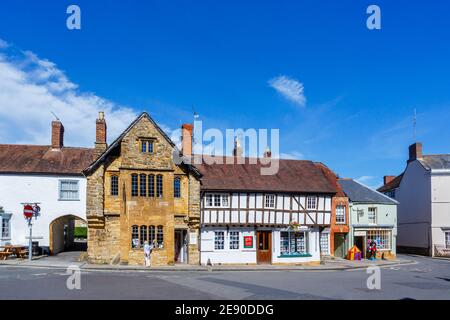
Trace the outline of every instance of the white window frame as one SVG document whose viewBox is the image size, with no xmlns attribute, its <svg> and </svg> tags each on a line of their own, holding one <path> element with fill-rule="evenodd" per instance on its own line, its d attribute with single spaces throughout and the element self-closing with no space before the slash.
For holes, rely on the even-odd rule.
<svg viewBox="0 0 450 320">
<path fill-rule="evenodd" d="M 288 256 L 292 254 L 302 254 L 300 255 L 310 254 L 309 241 L 309 232 L 305 231 L 296 232 L 292 231 L 280 231 L 279 246 L 280 244 L 280 256 L 284 255 Z M 295 243 L 295 241 L 296 235 L 300 235 L 301 233 L 303 236 L 303 245 L 304 251 L 300 252 L 299 251 L 295 251 L 294 253 L 291 251 L 293 242 L 294 240 L 294 246 L 299 247 L 299 242 Z M 288 235 L 288 251 L 283 251 L 283 241 L 286 241 L 286 239 L 283 240 L 283 233 L 287 233 Z"/>
<path fill-rule="evenodd" d="M 79 180 L 69 179 L 60 179 L 58 183 L 58 200 L 61 201 L 80 201 L 80 182 Z M 68 190 L 70 189 L 64 190 L 62 189 L 63 183 L 68 183 L 72 184 L 72 183 L 76 185 L 76 190 Z M 73 192 L 76 194 L 76 198 L 63 198 L 62 196 L 62 192 Z"/>
<path fill-rule="evenodd" d="M 330 234 L 327 232 L 321 232 L 319 238 L 319 242 L 320 248 L 322 255 L 329 255 L 330 253 Z M 326 250 L 323 250 L 323 239 L 326 239 Z"/>
<path fill-rule="evenodd" d="M 306 200 L 306 204 L 307 210 L 316 210 L 318 206 L 318 200 L 317 196 L 307 196 Z"/>
<path fill-rule="evenodd" d="M 450 249 L 450 231 L 445 231 L 447 232 L 444 232 L 445 245 L 447 249 Z"/>
<path fill-rule="evenodd" d="M 335 211 L 336 213 L 336 224 L 346 224 L 346 206 L 344 205 L 336 205 Z M 342 214 L 340 214 L 338 215 L 339 210 L 337 209 L 342 209 Z M 338 220 L 338 216 L 343 218 Z"/>
<path fill-rule="evenodd" d="M 11 220 L 12 214 L 7 214 L 3 213 L 5 214 L 0 214 L 1 225 L 0 226 L 0 239 L 5 240 L 10 240 L 11 238 Z M 4 234 L 4 230 L 3 225 L 6 221 L 6 228 L 8 231 L 7 235 Z"/>
<path fill-rule="evenodd" d="M 225 230 L 218 230 L 214 231 L 214 251 L 224 251 L 225 249 Z M 222 234 L 222 239 L 217 238 L 219 233 Z M 222 246 L 220 249 L 220 247 L 218 248 L 217 244 L 220 244 L 219 240 L 221 240 L 221 244 Z"/>
<path fill-rule="evenodd" d="M 377 250 L 382 251 L 388 251 L 392 250 L 392 230 L 388 229 L 372 229 L 367 231 L 366 241 L 368 242 L 372 240 L 377 240 L 376 234 L 380 236 L 380 240 L 385 240 L 384 243 L 385 243 L 384 247 L 379 246 L 378 242 L 377 245 Z M 385 247 L 387 243 L 388 247 Z"/>
<path fill-rule="evenodd" d="M 240 231 L 236 230 L 232 230 L 228 231 L 228 249 L 231 251 L 239 251 L 240 249 Z M 237 248 L 232 248 L 232 234 L 237 234 L 237 239 L 235 238 L 234 237 L 233 241 L 236 245 L 237 242 Z"/>
<path fill-rule="evenodd" d="M 377 211 L 378 211 L 376 207 L 369 207 L 368 210 L 368 223 L 371 224 L 377 224 Z"/>
<path fill-rule="evenodd" d="M 204 203 L 206 208 L 229 208 L 230 204 L 230 199 L 229 194 L 225 193 L 206 193 L 204 199 L 205 197 L 205 201 Z"/>
<path fill-rule="evenodd" d="M 264 205 L 265 209 L 266 208 L 274 209 L 275 207 L 275 199 L 276 195 L 274 194 L 265 194 Z"/>
</svg>

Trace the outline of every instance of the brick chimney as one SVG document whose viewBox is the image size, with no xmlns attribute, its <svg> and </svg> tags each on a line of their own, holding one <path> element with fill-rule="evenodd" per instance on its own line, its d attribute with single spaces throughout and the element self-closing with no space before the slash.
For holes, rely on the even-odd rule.
<svg viewBox="0 0 450 320">
<path fill-rule="evenodd" d="M 52 135 L 51 139 L 52 149 L 61 149 L 64 145 L 64 127 L 60 121 L 56 120 L 57 121 L 52 121 Z"/>
<path fill-rule="evenodd" d="M 264 158 L 271 158 L 272 154 L 270 149 L 267 145 L 265 152 L 264 153 Z"/>
<path fill-rule="evenodd" d="M 389 183 L 395 179 L 397 177 L 395 176 L 384 176 L 384 185 L 385 185 Z"/>
<path fill-rule="evenodd" d="M 422 143 L 418 142 L 409 146 L 409 156 L 408 163 L 418 159 L 422 159 L 423 158 L 422 147 Z"/>
<path fill-rule="evenodd" d="M 192 156 L 193 136 L 193 125 L 191 124 L 183 124 L 182 127 L 182 135 L 181 139 L 182 143 L 182 154 L 187 157 L 188 157 Z"/>
<path fill-rule="evenodd" d="M 107 127 L 106 122 L 104 116 L 104 112 L 100 111 L 98 114 L 98 118 L 96 120 L 96 137 L 94 155 L 96 159 L 99 156 L 106 150 L 107 146 L 106 140 L 107 136 Z"/>
</svg>

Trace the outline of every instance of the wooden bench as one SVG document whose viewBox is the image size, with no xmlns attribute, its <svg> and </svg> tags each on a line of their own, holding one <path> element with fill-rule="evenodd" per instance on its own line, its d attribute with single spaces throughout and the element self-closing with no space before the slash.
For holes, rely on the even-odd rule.
<svg viewBox="0 0 450 320">
<path fill-rule="evenodd" d="M 0 251 L 0 260 L 7 260 L 9 256 L 13 254 L 13 253 L 10 246 L 5 246 L 4 250 L 2 251 Z"/>
<path fill-rule="evenodd" d="M 28 250 L 18 249 L 15 253 L 17 258 L 26 258 L 28 255 Z"/>
</svg>

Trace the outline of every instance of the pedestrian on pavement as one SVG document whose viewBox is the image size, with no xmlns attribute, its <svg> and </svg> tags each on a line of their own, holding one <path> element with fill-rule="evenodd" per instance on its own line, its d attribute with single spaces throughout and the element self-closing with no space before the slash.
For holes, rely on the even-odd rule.
<svg viewBox="0 0 450 320">
<path fill-rule="evenodd" d="M 153 246 L 149 245 L 148 241 L 145 241 L 144 244 L 144 252 L 145 266 L 147 267 L 151 265 L 151 257 L 152 247 Z"/>
</svg>

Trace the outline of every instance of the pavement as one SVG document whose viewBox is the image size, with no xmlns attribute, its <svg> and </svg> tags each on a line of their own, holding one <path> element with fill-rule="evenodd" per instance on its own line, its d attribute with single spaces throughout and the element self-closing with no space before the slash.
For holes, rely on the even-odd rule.
<svg viewBox="0 0 450 320">
<path fill-rule="evenodd" d="M 34 257 L 32 261 L 25 259 L 9 259 L 4 261 L 0 261 L 0 266 L 6 265 L 8 266 L 25 267 L 48 268 L 65 269 L 76 266 L 81 269 L 88 270 L 119 271 L 296 271 L 323 271 L 342 270 L 365 269 L 371 266 L 388 267 L 409 264 L 415 264 L 414 260 L 406 258 L 398 258 L 394 260 L 372 260 L 351 261 L 344 259 L 335 258 L 326 260 L 321 264 L 316 266 L 306 265 L 222 265 L 206 266 L 179 264 L 171 266 L 156 266 L 148 267 L 132 265 L 126 265 L 90 264 L 79 260 L 81 252 L 73 251 L 71 252 L 64 252 L 54 256 L 48 256 Z"/>
<path fill-rule="evenodd" d="M 212 272 L 203 272 L 192 270 L 173 270 L 169 272 L 154 270 L 154 272 L 119 269 L 113 270 L 88 269 L 83 267 L 79 273 L 79 288 L 70 287 L 75 274 L 55 268 L 2 264 L 0 268 L 0 299 L 6 300 L 15 299 L 39 300 L 44 299 L 76 299 L 99 300 L 107 299 L 170 300 L 197 300 L 201 299 L 214 300 L 269 300 L 274 299 L 297 300 L 326 300 L 331 299 L 348 300 L 361 299 L 366 300 L 427 299 L 450 300 L 450 261 L 425 257 L 400 255 L 399 260 L 412 262 L 407 264 L 387 265 L 380 268 L 378 276 L 380 285 L 376 290 L 368 285 L 371 281 L 372 274 L 361 268 L 326 270 L 318 269 L 306 271 L 295 269 L 272 272 L 254 269 L 247 272 L 217 269 Z M 63 258 L 70 262 L 74 262 L 70 255 Z"/>
</svg>

